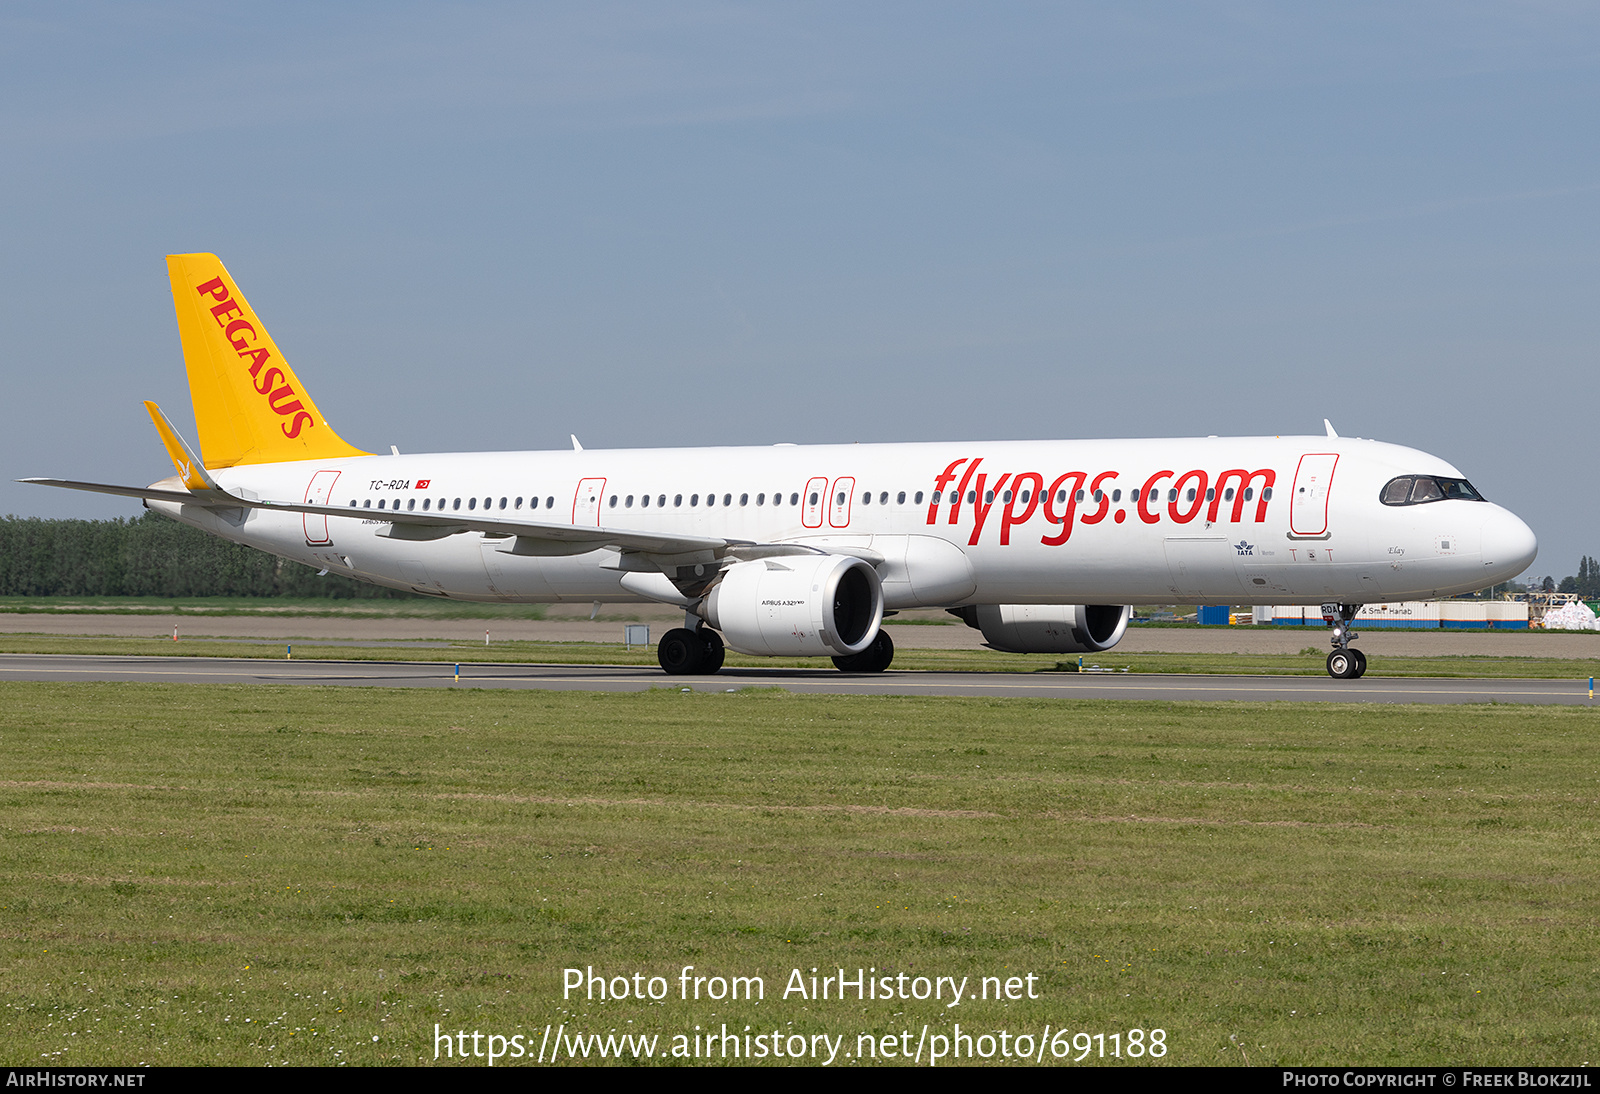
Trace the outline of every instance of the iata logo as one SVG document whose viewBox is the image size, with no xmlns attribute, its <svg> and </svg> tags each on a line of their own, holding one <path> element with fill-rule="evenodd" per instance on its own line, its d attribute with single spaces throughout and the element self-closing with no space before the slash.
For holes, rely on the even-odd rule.
<svg viewBox="0 0 1600 1094">
<path fill-rule="evenodd" d="M 291 418 L 291 422 L 281 425 L 282 432 L 290 439 L 297 438 L 303 427 L 316 424 L 290 384 L 280 383 L 287 378 L 284 370 L 274 366 L 262 370 L 271 356 L 271 351 L 257 344 L 259 334 L 251 323 L 243 318 L 243 306 L 232 298 L 220 276 L 195 287 L 198 293 L 211 296 L 217 303 L 209 309 L 231 346 L 241 358 L 251 361 L 249 372 L 254 390 L 264 397 L 274 413 Z"/>
<path fill-rule="evenodd" d="M 1253 556 L 1253 545 L 1243 540 L 1238 543 L 1233 545 L 1240 556 Z"/>
</svg>

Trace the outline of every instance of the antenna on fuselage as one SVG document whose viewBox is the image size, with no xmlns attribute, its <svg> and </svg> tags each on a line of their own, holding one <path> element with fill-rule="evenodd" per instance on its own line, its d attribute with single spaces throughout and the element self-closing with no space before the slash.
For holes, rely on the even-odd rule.
<svg viewBox="0 0 1600 1094">
<path fill-rule="evenodd" d="M 1327 437 L 1337 439 L 1339 436 L 1329 420 L 1324 417 L 1324 423 Z"/>
<path fill-rule="evenodd" d="M 573 450 L 581 452 L 583 448 L 575 434 L 569 434 L 573 446 Z"/>
</svg>

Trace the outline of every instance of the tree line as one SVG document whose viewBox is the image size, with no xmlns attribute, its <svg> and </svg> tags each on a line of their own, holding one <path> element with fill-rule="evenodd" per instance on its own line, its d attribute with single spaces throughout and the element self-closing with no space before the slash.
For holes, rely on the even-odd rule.
<svg viewBox="0 0 1600 1094">
<path fill-rule="evenodd" d="M 149 511 L 134 520 L 82 520 L 0 517 L 0 596 L 283 597 L 324 598 L 411 598 L 416 594 L 384 588 L 335 574 L 319 576 L 317 569 L 226 541 Z"/>
</svg>

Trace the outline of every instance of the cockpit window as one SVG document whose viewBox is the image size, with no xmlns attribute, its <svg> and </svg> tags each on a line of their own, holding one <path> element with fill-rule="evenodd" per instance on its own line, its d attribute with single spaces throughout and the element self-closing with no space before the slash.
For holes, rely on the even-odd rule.
<svg viewBox="0 0 1600 1094">
<path fill-rule="evenodd" d="M 1385 485 L 1380 494 L 1380 500 L 1384 505 L 1396 506 L 1448 500 L 1484 501 L 1483 497 L 1467 480 L 1442 478 L 1434 476 L 1404 476 L 1393 479 Z"/>
</svg>

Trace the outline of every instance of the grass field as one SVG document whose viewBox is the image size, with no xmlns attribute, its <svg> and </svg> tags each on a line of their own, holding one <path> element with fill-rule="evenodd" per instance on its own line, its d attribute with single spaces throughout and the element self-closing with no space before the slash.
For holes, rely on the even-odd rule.
<svg viewBox="0 0 1600 1094">
<path fill-rule="evenodd" d="M 633 695 L 96 684 L 0 684 L 1 1042 L 5 1064 L 433 1063 L 435 1028 L 540 1039 L 548 1022 L 573 1033 L 657 1033 L 660 1055 L 695 1028 L 844 1037 L 836 1064 L 858 1049 L 857 1034 L 938 1033 L 1105 1034 L 1164 1029 L 1168 1064 L 1581 1063 L 1594 1058 L 1600 865 L 1595 853 L 1600 715 L 1576 708 L 1097 703 L 654 692 Z M 938 977 L 1034 976 L 1038 999 L 960 1003 L 781 998 L 792 969 Z M 608 975 L 661 976 L 672 992 L 663 1002 L 562 1000 L 562 969 L 592 966 Z M 704 976 L 763 976 L 763 1002 L 677 999 L 682 966 Z"/>
</svg>

